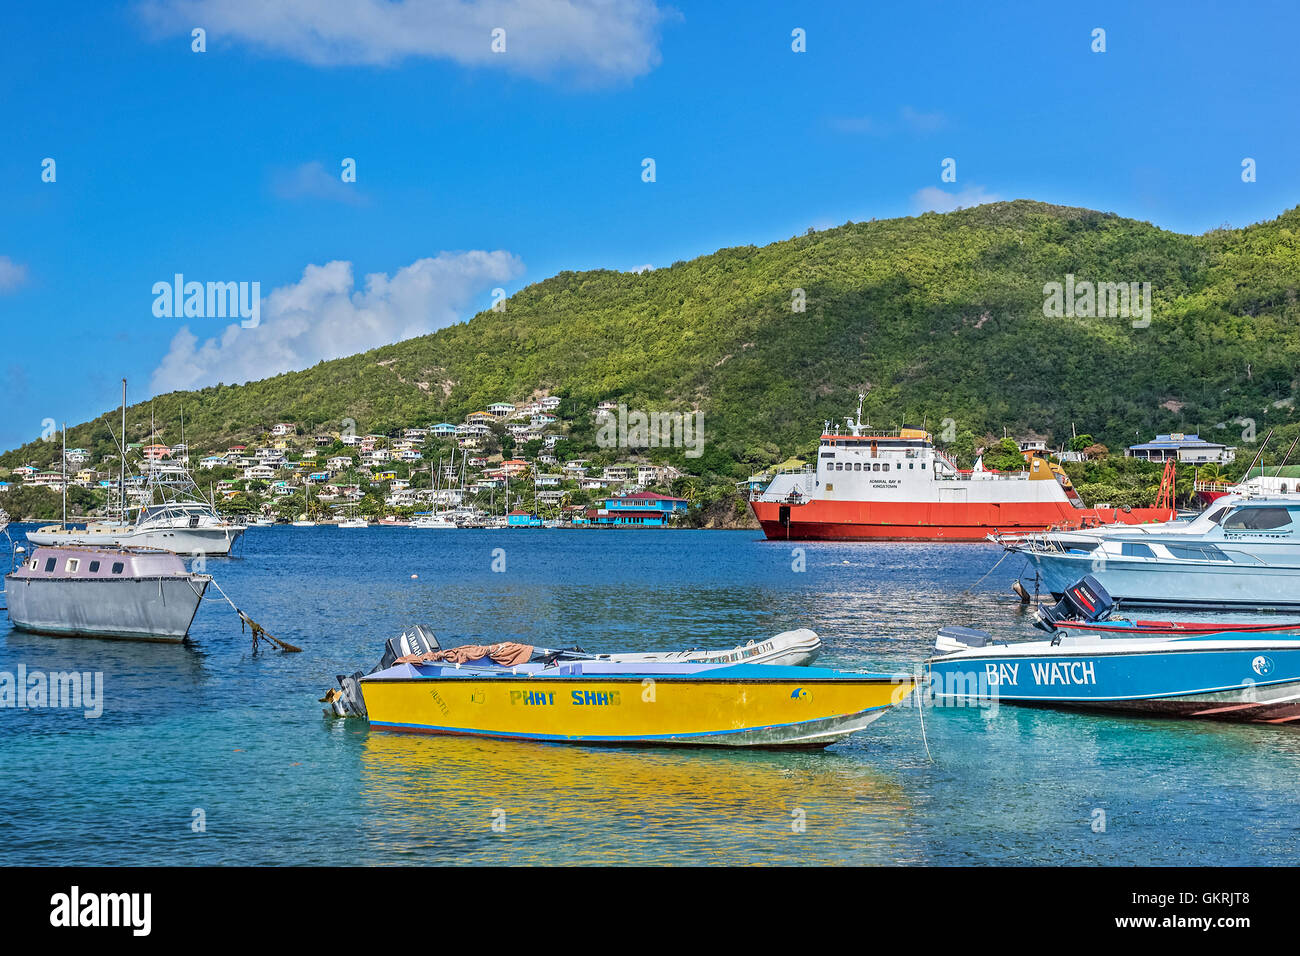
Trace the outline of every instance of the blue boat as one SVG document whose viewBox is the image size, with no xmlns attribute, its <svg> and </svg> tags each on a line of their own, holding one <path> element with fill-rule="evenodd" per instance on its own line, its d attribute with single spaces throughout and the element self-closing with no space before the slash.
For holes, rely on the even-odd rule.
<svg viewBox="0 0 1300 956">
<path fill-rule="evenodd" d="M 992 703 L 1284 724 L 1300 720 L 1300 636 L 1234 632 L 1172 637 L 1113 637 L 1061 634 L 1048 641 L 1000 642 L 986 632 L 959 627 L 941 628 L 934 655 L 923 665 L 937 703 Z"/>
</svg>

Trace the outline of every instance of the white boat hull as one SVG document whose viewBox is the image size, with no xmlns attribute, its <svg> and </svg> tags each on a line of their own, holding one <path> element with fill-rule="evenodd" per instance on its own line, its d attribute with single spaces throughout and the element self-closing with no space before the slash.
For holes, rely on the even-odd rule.
<svg viewBox="0 0 1300 956">
<path fill-rule="evenodd" d="M 1300 609 L 1300 566 L 1273 566 L 1190 561 L 1162 562 L 1113 558 L 1098 563 L 1085 555 L 1024 552 L 1039 572 L 1042 589 L 1058 596 L 1087 573 L 1093 575 L 1113 598 L 1125 607 L 1201 608 L 1222 609 Z"/>
<path fill-rule="evenodd" d="M 62 529 L 29 531 L 26 536 L 31 544 L 41 546 L 86 546 L 160 549 L 188 555 L 227 556 L 245 529 L 236 525 L 216 528 L 177 528 L 137 530 L 133 528 L 111 529 Z"/>
</svg>

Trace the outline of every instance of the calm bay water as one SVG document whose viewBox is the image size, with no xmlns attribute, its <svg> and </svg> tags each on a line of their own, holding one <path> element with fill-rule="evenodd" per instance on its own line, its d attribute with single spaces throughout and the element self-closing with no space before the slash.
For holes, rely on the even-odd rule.
<svg viewBox="0 0 1300 956">
<path fill-rule="evenodd" d="M 1002 552 L 984 545 L 766 543 L 755 532 L 421 531 L 410 529 L 250 528 L 231 559 L 209 560 L 207 569 L 234 600 L 273 634 L 306 649 L 303 654 L 252 653 L 234 613 L 210 591 L 185 647 L 42 637 L 0 628 L 0 670 L 103 671 L 105 703 L 100 719 L 54 710 L 0 710 L 0 864 L 766 863 L 951 864 L 1296 864 L 1300 856 L 1300 730 L 1067 714 L 1002 707 L 991 719 L 978 709 L 927 709 L 928 758 L 916 708 L 900 708 L 844 744 L 819 753 L 589 748 L 369 732 L 363 723 L 325 719 L 318 701 L 337 674 L 374 666 L 385 640 L 409 623 L 431 623 L 443 644 L 506 640 L 607 651 L 731 645 L 796 627 L 812 627 L 829 645 L 819 664 L 880 670 L 906 669 L 927 655 L 939 623 L 962 623 L 1028 636 L 1033 633 L 1006 588 L 1020 567 L 1011 558 L 977 585 Z M 505 548 L 506 572 L 491 571 L 494 548 Z M 505 832 L 491 829 L 496 809 L 505 810 Z M 803 549 L 806 571 L 793 571 L 795 547 Z M 1105 812 L 1105 832 L 1093 832 L 1097 809 Z M 191 829 L 201 809 L 206 831 Z"/>
</svg>

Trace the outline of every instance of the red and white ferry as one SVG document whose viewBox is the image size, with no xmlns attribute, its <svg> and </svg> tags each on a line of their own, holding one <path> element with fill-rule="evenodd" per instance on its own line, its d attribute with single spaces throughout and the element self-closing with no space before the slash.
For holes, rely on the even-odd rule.
<svg viewBox="0 0 1300 956">
<path fill-rule="evenodd" d="M 982 541 L 989 533 L 1076 529 L 1118 522 L 1132 524 L 1173 520 L 1175 508 L 1086 508 L 1060 466 L 1030 455 L 1023 472 L 997 473 L 984 469 L 980 461 L 967 473 L 934 446 L 930 433 L 909 427 L 893 432 L 870 431 L 857 423 L 848 418 L 846 433 L 837 430 L 821 435 L 816 466 L 777 474 L 761 491 L 751 492 L 750 505 L 767 538 L 785 540 L 917 540 Z"/>
</svg>

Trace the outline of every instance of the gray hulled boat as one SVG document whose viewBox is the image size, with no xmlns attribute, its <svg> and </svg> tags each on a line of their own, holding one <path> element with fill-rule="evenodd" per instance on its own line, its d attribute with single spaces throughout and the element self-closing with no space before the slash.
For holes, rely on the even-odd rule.
<svg viewBox="0 0 1300 956">
<path fill-rule="evenodd" d="M 191 574 L 177 554 L 165 551 L 79 547 L 38 547 L 20 567 L 5 577 L 5 594 L 9 617 L 15 628 L 59 636 L 84 636 L 168 642 L 183 642 L 211 578 L 205 574 Z"/>
</svg>

